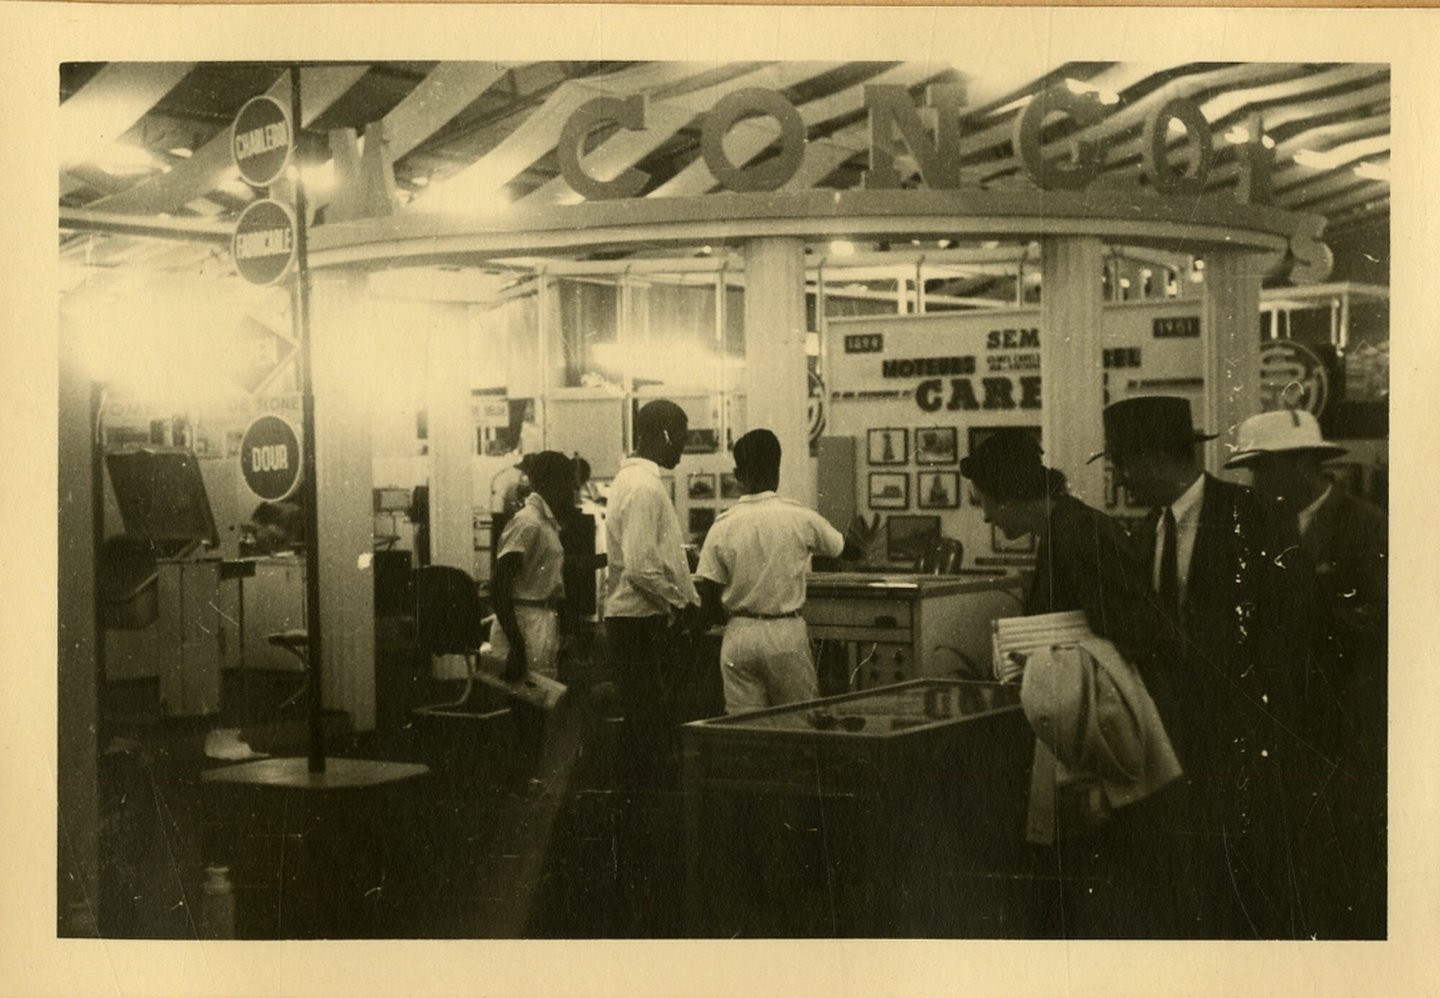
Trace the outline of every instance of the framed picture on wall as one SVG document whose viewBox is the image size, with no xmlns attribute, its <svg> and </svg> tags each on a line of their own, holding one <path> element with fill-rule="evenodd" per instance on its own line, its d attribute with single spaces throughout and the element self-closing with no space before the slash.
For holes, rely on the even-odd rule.
<svg viewBox="0 0 1440 998">
<path fill-rule="evenodd" d="M 960 484 L 958 471 L 923 471 L 917 473 L 916 506 L 921 509 L 954 509 L 960 507 L 959 494 Z"/>
<path fill-rule="evenodd" d="M 903 510 L 909 508 L 909 475 L 902 472 L 872 472 L 869 476 L 869 504 L 872 509 L 888 509 Z"/>
<path fill-rule="evenodd" d="M 1041 442 L 1042 431 L 1040 426 L 1032 425 L 1025 425 L 1013 427 L 987 426 L 983 427 L 970 427 L 968 431 L 967 454 L 973 454 L 982 443 L 997 431 L 1004 429 L 1017 429 L 1025 431 L 1031 434 L 1037 443 Z M 968 489 L 970 506 L 977 507 L 982 504 L 972 485 Z"/>
<path fill-rule="evenodd" d="M 872 465 L 906 465 L 909 459 L 908 440 L 908 430 L 904 428 L 880 428 L 868 430 L 868 463 Z"/>
<path fill-rule="evenodd" d="M 683 448 L 683 452 L 688 454 L 705 453 L 714 453 L 718 451 L 719 447 L 718 431 L 712 428 L 689 429 L 686 441 Z"/>
<path fill-rule="evenodd" d="M 733 473 L 726 472 L 720 474 L 720 495 L 722 499 L 737 499 L 742 495 L 741 485 Z"/>
<path fill-rule="evenodd" d="M 915 429 L 915 462 L 919 465 L 952 465 L 958 463 L 958 432 L 956 427 L 927 427 Z"/>
<path fill-rule="evenodd" d="M 1034 553 L 1036 549 L 1036 540 L 1034 534 L 1026 534 L 1013 540 L 1007 538 L 999 527 L 992 524 L 991 529 L 992 550 L 997 553 L 1010 554 L 1027 554 Z"/>
<path fill-rule="evenodd" d="M 692 501 L 710 502 L 715 500 L 717 496 L 716 474 L 712 473 L 692 473 L 688 476 L 687 485 L 687 496 Z"/>
<path fill-rule="evenodd" d="M 888 517 L 886 522 L 887 538 L 887 557 L 892 561 L 915 562 L 941 535 L 941 522 L 939 516 L 927 515 L 901 515 Z"/>
</svg>

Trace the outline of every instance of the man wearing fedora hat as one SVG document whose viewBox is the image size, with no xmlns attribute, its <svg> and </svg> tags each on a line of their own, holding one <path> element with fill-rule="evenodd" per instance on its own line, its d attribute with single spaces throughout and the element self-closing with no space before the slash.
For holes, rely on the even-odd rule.
<svg viewBox="0 0 1440 998">
<path fill-rule="evenodd" d="M 1138 551 L 1168 625 L 1144 676 L 1186 775 L 1158 798 L 1156 835 L 1161 861 L 1176 869 L 1175 934 L 1184 936 L 1286 938 L 1298 934 L 1292 889 L 1286 878 L 1281 743 L 1293 704 L 1288 655 L 1301 646 L 1293 640 L 1304 603 L 1296 539 L 1274 507 L 1250 490 L 1203 473 L 1197 443 L 1214 437 L 1194 429 L 1188 399 L 1145 395 L 1114 402 L 1103 410 L 1105 449 L 1122 487 L 1152 510 L 1137 534 Z"/>
<path fill-rule="evenodd" d="M 1256 492 L 1273 499 L 1294 517 L 1308 565 L 1314 570 L 1310 653 L 1297 707 L 1298 755 L 1290 769 L 1299 852 L 1295 864 L 1313 933 L 1324 938 L 1383 938 L 1385 926 L 1385 833 L 1388 519 L 1381 510 L 1353 496 L 1326 475 L 1323 463 L 1346 453 L 1342 447 L 1324 440 L 1317 419 L 1307 411 L 1280 410 L 1253 415 L 1239 426 L 1236 450 L 1224 466 L 1249 470 Z"/>
</svg>

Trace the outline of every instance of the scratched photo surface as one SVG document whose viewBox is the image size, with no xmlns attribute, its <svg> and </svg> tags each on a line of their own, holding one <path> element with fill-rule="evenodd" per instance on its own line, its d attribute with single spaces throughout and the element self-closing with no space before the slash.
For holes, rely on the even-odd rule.
<svg viewBox="0 0 1440 998">
<path fill-rule="evenodd" d="M 1392 65 L 1382 44 L 1337 57 L 1205 60 L 1128 44 L 982 58 L 965 34 L 906 53 L 726 50 L 726 59 L 667 58 L 645 46 L 570 42 L 547 59 L 457 58 L 456 45 L 405 46 L 406 59 L 301 58 L 106 58 L 94 44 L 46 64 L 43 114 L 54 130 L 58 414 L 58 612 L 56 849 L 44 866 L 59 940 L 654 941 L 835 940 L 1058 943 L 1074 940 L 1395 940 L 1389 609 Z M 615 483 L 638 446 L 637 412 L 655 398 L 678 404 L 688 430 L 660 479 L 677 559 L 694 561 L 739 493 L 731 447 L 749 429 L 772 428 L 783 444 L 779 492 L 839 525 L 889 509 L 885 549 L 807 578 L 800 613 L 805 687 L 727 714 L 726 644 L 740 628 L 793 629 L 791 615 L 661 629 L 663 678 L 638 679 L 607 606 L 616 576 Z M 537 521 L 541 450 L 583 459 L 610 499 L 556 517 L 564 590 L 519 597 L 520 628 L 554 611 L 556 631 L 525 635 L 528 678 L 511 683 L 497 620 L 497 560 Z"/>
</svg>

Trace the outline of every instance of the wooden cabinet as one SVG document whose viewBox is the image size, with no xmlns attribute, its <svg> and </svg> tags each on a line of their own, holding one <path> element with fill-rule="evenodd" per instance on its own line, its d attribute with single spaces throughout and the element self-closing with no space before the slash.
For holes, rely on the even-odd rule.
<svg viewBox="0 0 1440 998">
<path fill-rule="evenodd" d="M 920 680 L 872 690 L 683 725 L 688 930 L 696 936 L 955 937 L 1025 937 L 1034 930 L 1029 921 L 1031 880 L 1023 838 L 1032 738 L 1014 687 L 952 680 Z"/>
<path fill-rule="evenodd" d="M 991 676 L 991 621 L 1018 613 L 1022 604 L 1018 577 L 990 577 L 891 575 L 848 573 L 812 573 L 807 580 L 807 602 L 803 612 L 812 641 L 839 644 L 843 650 L 850 689 L 858 690 L 920 678 L 987 678 Z"/>
</svg>

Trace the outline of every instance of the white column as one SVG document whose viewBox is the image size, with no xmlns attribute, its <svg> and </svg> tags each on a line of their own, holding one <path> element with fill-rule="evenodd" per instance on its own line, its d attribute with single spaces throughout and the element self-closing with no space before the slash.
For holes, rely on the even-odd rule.
<svg viewBox="0 0 1440 998">
<path fill-rule="evenodd" d="M 415 307 L 416 326 L 425 330 L 427 366 L 426 375 L 426 399 L 428 431 L 430 541 L 432 564 L 453 566 L 474 573 L 472 472 L 474 448 L 474 425 L 471 413 L 468 306 L 461 303 L 423 303 Z"/>
<path fill-rule="evenodd" d="M 1045 464 L 1066 473 L 1072 493 L 1092 506 L 1103 508 L 1103 461 L 1086 465 L 1087 457 L 1103 449 L 1102 287 L 1103 249 L 1099 240 L 1092 237 L 1059 237 L 1042 240 L 1041 368 Z"/>
<path fill-rule="evenodd" d="M 1263 269 L 1258 255 L 1234 251 L 1207 254 L 1201 327 L 1205 388 L 1205 411 L 1194 414 L 1202 429 L 1220 436 L 1205 447 L 1206 470 L 1236 478 L 1237 472 L 1222 472 L 1222 466 L 1235 443 L 1238 424 L 1260 411 L 1260 292 Z"/>
<path fill-rule="evenodd" d="M 813 507 L 816 494 L 808 437 L 807 361 L 804 348 L 805 330 L 805 282 L 803 241 L 795 238 L 768 237 L 751 240 L 745 247 L 745 261 L 746 421 L 749 428 L 766 428 L 775 433 L 782 446 L 780 493 Z"/>
<path fill-rule="evenodd" d="M 386 373 L 373 370 L 371 313 L 363 274 L 317 273 L 313 280 L 311 336 L 315 422 L 319 539 L 318 543 L 319 571 L 322 642 L 323 705 L 348 712 L 353 729 L 366 732 L 375 726 L 375 667 L 373 573 L 369 560 L 373 550 L 371 399 L 376 381 Z"/>
</svg>

